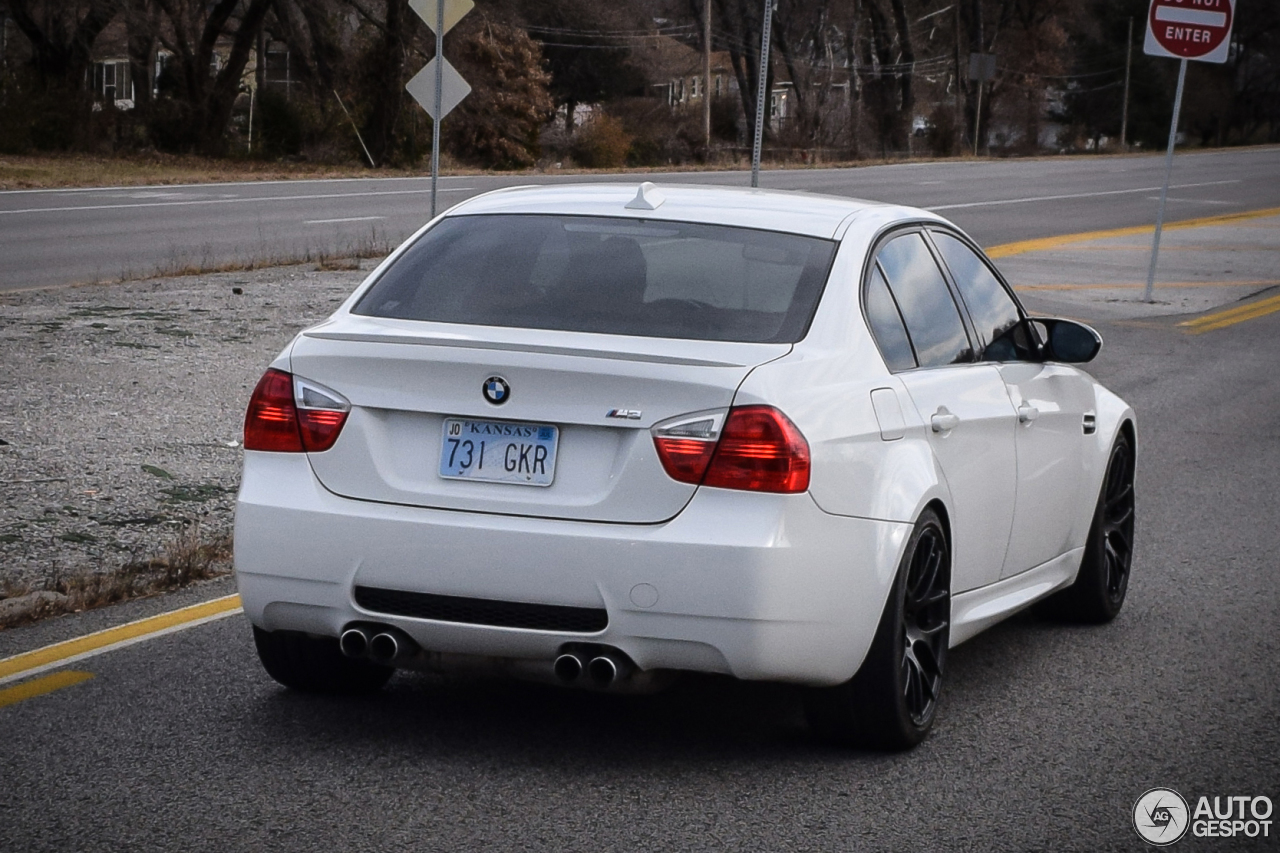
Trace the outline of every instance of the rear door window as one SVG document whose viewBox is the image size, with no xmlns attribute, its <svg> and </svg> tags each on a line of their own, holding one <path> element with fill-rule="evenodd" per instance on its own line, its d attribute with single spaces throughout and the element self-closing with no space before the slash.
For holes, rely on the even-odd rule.
<svg viewBox="0 0 1280 853">
<path fill-rule="evenodd" d="M 920 368 L 972 361 L 973 352 L 962 318 L 945 279 L 921 233 L 911 232 L 893 238 L 883 245 L 877 257 L 906 327 Z"/>
<path fill-rule="evenodd" d="M 387 270 L 353 308 L 355 314 L 441 322 L 675 338 L 753 342 L 796 342 L 806 333 L 827 278 L 835 252 L 834 241 L 804 236 L 722 226 L 618 218 L 506 214 L 447 217 L 425 234 Z"/>
</svg>

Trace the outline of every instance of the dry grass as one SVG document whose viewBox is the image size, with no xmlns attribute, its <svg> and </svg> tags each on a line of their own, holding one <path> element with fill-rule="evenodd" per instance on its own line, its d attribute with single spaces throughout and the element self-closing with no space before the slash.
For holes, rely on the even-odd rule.
<svg viewBox="0 0 1280 853">
<path fill-rule="evenodd" d="M 428 177 L 430 168 L 406 169 L 371 169 L 354 162 L 349 164 L 274 163 L 244 160 L 218 160 L 190 156 L 162 155 L 104 157 L 70 154 L 58 156 L 0 156 L 0 190 L 93 187 L 141 186 L 283 180 L 404 177 Z M 500 174 L 641 174 L 657 172 L 692 172 L 738 170 L 751 167 L 749 157 L 725 153 L 709 163 L 692 163 L 621 169 L 560 168 L 550 163 L 541 168 Z M 852 162 L 830 160 L 810 161 L 799 155 L 774 154 L 761 168 L 830 168 L 879 165 L 888 162 L 927 162 L 935 158 L 922 157 L 860 160 Z M 443 164 L 442 175 L 476 175 L 488 172 Z"/>
<path fill-rule="evenodd" d="M 341 164 L 290 163 L 212 159 L 193 156 L 155 154 L 107 157 L 78 154 L 32 156 L 0 155 L 0 190 L 164 185 L 284 180 L 404 177 L 429 177 L 429 165 L 410 169 L 370 168 L 357 161 Z M 441 175 L 525 174 L 529 175 L 626 174 L 673 173 L 742 170 L 750 168 L 750 153 L 739 149 L 718 151 L 709 162 L 612 169 L 564 168 L 546 162 L 530 170 L 497 173 L 459 166 L 444 158 Z M 996 159 L 990 156 L 975 157 L 965 153 L 949 158 L 925 156 L 877 158 L 873 157 L 852 161 L 815 156 L 810 149 L 779 150 L 769 149 L 762 169 L 850 168 L 892 164 Z M 1018 159 L 1060 159 L 1064 157 L 1110 158 L 1147 156 L 1149 152 L 1115 153 L 1046 154 L 1029 155 Z"/>
<path fill-rule="evenodd" d="M 118 282 L 217 273 L 251 271 L 259 269 L 306 264 L 315 264 L 318 271 L 348 271 L 360 269 L 360 259 L 383 258 L 396 246 L 384 240 L 374 239 L 359 242 L 331 251 L 307 248 L 297 251 L 265 251 L 241 258 L 229 260 L 214 259 L 211 254 L 197 259 L 179 255 L 145 273 L 121 272 Z"/>
<path fill-rule="evenodd" d="M 0 600 L 35 593 L 52 593 L 37 600 L 31 608 L 0 616 L 0 630 L 55 615 L 90 609 L 181 588 L 194 582 L 227 574 L 231 571 L 231 539 L 229 535 L 205 537 L 198 525 L 192 525 L 165 545 L 161 554 L 151 559 L 131 561 L 110 572 L 80 574 L 69 577 L 55 576 L 42 590 L 6 584 Z"/>
<path fill-rule="evenodd" d="M 84 155 L 44 156 L 0 155 L 0 190 L 83 187 L 146 186 L 180 184 L 327 178 L 421 176 L 420 170 L 373 170 L 355 165 L 321 165 L 301 163 L 270 163 L 155 154 L 143 157 L 99 157 Z"/>
</svg>

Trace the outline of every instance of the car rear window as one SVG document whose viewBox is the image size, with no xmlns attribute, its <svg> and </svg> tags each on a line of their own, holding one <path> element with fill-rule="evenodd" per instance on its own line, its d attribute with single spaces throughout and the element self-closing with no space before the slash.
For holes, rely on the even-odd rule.
<svg viewBox="0 0 1280 853">
<path fill-rule="evenodd" d="M 448 217 L 424 234 L 384 272 L 352 310 L 359 315 L 441 322 L 673 338 L 750 342 L 796 342 L 806 333 L 830 269 L 836 243 L 818 238 L 733 227 L 620 218 L 501 214 Z"/>
</svg>

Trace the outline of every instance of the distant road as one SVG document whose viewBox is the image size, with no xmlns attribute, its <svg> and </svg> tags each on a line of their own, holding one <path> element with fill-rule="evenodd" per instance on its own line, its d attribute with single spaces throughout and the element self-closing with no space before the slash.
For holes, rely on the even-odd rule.
<svg viewBox="0 0 1280 853">
<path fill-rule="evenodd" d="M 187 265 L 282 258 L 313 252 L 339 253 L 372 241 L 396 243 L 427 220 L 430 202 L 429 177 L 234 183 L 178 186 L 0 192 L 0 291 L 139 276 Z M 1162 156 L 1088 157 L 924 163 L 855 168 L 765 171 L 760 182 L 767 188 L 820 192 L 927 207 L 947 215 L 985 244 L 1153 222 L 1163 171 Z M 1183 219 L 1280 205 L 1280 147 L 1182 154 L 1175 159 L 1168 218 Z M 748 185 L 747 172 L 654 173 L 646 174 L 571 176 L 526 175 L 445 177 L 440 180 L 442 209 L 484 191 L 516 185 L 606 181 Z"/>
</svg>

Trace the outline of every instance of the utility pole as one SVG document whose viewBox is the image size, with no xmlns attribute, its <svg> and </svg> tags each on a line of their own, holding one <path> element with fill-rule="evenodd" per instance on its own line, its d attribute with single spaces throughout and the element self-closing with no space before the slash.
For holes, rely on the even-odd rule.
<svg viewBox="0 0 1280 853">
<path fill-rule="evenodd" d="M 1120 133 L 1120 143 L 1122 151 L 1128 152 L 1127 137 L 1127 122 L 1129 98 L 1131 62 L 1132 56 L 1132 46 L 1133 18 L 1130 17 L 1128 23 L 1128 33 L 1126 47 L 1126 60 L 1122 111 L 1122 121 Z"/>
<path fill-rule="evenodd" d="M 708 154 L 710 157 L 711 141 L 711 96 L 712 92 L 711 79 L 711 26 L 712 0 L 704 0 L 703 41 L 704 39 L 703 110 L 704 136 Z"/>
<path fill-rule="evenodd" d="M 959 0 L 954 4 L 955 30 L 955 72 L 954 83 L 955 89 L 953 113 L 954 117 L 955 131 L 957 135 L 957 148 L 963 143 L 964 131 L 964 117 L 961 104 L 961 32 L 960 3 Z"/>
</svg>

